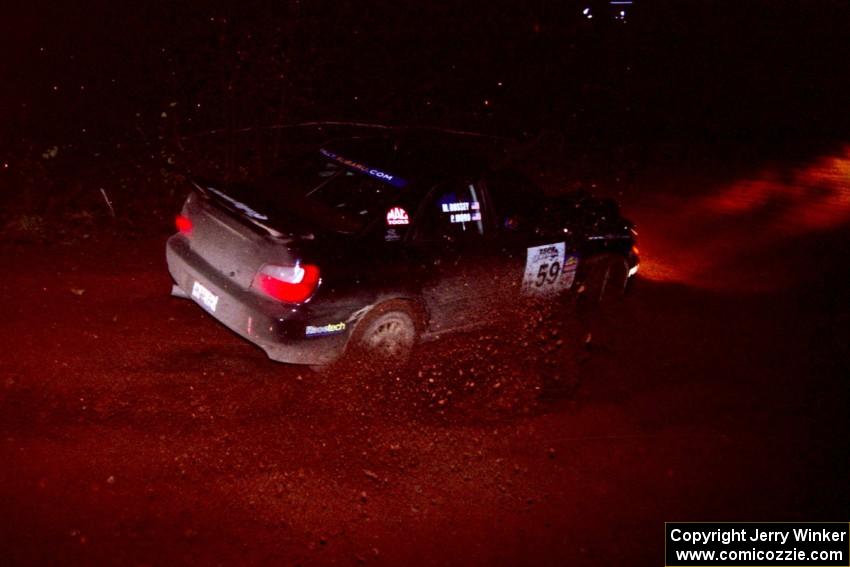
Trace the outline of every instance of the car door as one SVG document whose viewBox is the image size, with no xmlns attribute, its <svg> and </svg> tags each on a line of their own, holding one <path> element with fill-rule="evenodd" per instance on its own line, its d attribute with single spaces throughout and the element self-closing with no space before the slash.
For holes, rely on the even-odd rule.
<svg viewBox="0 0 850 567">
<path fill-rule="evenodd" d="M 481 184 L 474 179 L 456 179 L 436 185 L 427 195 L 417 213 L 412 243 L 425 267 L 422 293 L 430 318 L 429 332 L 437 334 L 474 327 L 488 320 L 492 314 L 489 304 L 490 298 L 498 286 L 493 278 L 493 268 L 499 252 L 492 240 L 491 222 Z"/>
<path fill-rule="evenodd" d="M 570 290 L 574 284 L 578 260 L 575 237 L 568 228 L 559 224 L 551 226 L 550 212 L 544 206 L 544 196 L 522 176 L 503 175 L 489 177 L 486 181 L 486 196 L 493 225 L 492 239 L 500 252 L 499 278 L 501 290 L 513 298 L 512 304 L 518 303 L 520 299 L 549 299 Z"/>
</svg>

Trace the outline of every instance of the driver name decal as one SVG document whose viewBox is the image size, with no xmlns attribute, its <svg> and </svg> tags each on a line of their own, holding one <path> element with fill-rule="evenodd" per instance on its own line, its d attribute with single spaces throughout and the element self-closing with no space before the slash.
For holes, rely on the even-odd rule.
<svg viewBox="0 0 850 567">
<path fill-rule="evenodd" d="M 456 223 L 477 222 L 481 220 L 480 205 L 477 201 L 468 202 L 464 201 L 456 202 L 442 203 L 441 206 L 442 213 L 449 213 L 450 223 Z"/>
</svg>

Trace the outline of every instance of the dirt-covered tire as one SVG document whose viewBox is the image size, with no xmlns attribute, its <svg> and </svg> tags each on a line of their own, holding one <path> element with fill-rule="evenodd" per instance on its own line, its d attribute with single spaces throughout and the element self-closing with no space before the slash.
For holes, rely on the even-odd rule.
<svg viewBox="0 0 850 567">
<path fill-rule="evenodd" d="M 421 318 L 414 305 L 402 300 L 390 300 L 374 307 L 358 322 L 347 345 L 345 357 L 352 361 L 357 361 L 376 369 L 384 369 L 401 368 L 409 362 L 412 351 L 419 339 Z"/>
</svg>

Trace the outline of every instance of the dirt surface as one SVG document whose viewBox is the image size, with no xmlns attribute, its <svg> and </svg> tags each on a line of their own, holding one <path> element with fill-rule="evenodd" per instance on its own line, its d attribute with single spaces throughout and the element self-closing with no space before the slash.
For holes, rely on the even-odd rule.
<svg viewBox="0 0 850 567">
<path fill-rule="evenodd" d="M 163 254 L 164 238 L 99 238 L 71 245 L 2 244 L 0 254 L 6 272 L 0 283 L 0 558 L 4 565 L 83 564 L 135 565 L 186 564 L 477 564 L 662 565 L 664 520 L 846 520 L 850 502 L 848 423 L 848 220 L 848 154 L 844 149 L 800 166 L 761 169 L 727 183 L 709 183 L 685 200 L 670 179 L 643 179 L 644 187 L 625 196 L 626 209 L 639 225 L 643 269 L 613 327 L 586 356 L 570 361 L 582 378 L 576 390 L 520 404 L 522 386 L 494 347 L 491 365 L 419 365 L 397 377 L 326 375 L 275 363 L 219 325 L 189 301 L 172 298 Z M 426 361 L 435 350 L 466 356 L 480 337 L 466 336 L 426 346 L 418 356 Z"/>
</svg>

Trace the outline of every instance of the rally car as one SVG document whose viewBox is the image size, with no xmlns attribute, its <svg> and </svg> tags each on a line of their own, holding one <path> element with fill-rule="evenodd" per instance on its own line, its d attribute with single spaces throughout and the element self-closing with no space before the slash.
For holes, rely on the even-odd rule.
<svg viewBox="0 0 850 567">
<path fill-rule="evenodd" d="M 375 136 L 331 141 L 289 160 L 274 174 L 250 184 L 220 184 L 195 180 L 176 222 L 178 232 L 167 241 L 167 264 L 175 283 L 174 294 L 190 298 L 234 332 L 263 349 L 272 360 L 322 367 L 351 352 L 366 352 L 372 360 L 403 364 L 418 341 L 494 322 L 507 306 L 528 300 L 532 304 L 574 292 L 579 287 L 598 301 L 610 293 L 621 293 L 638 268 L 634 229 L 615 204 L 580 192 L 547 197 L 521 175 L 489 168 L 485 162 L 457 151 L 441 141 L 410 136 Z"/>
</svg>

